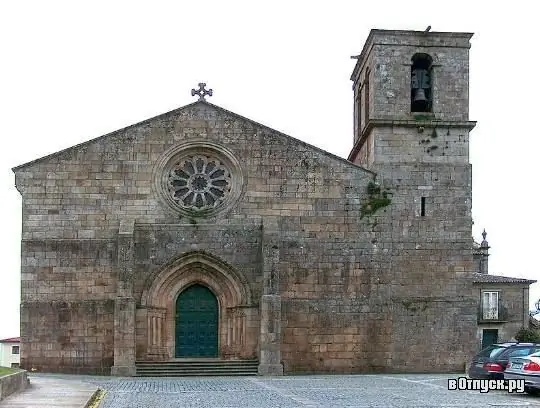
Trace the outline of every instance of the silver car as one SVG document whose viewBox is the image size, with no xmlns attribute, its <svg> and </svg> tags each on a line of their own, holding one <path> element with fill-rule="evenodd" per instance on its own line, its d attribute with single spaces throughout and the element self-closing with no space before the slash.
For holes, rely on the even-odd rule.
<svg viewBox="0 0 540 408">
<path fill-rule="evenodd" d="M 530 355 L 522 357 L 514 357 L 510 359 L 506 369 L 504 372 L 504 379 L 517 379 L 525 381 L 525 391 L 530 394 L 540 395 L 540 352 L 536 352 Z"/>
</svg>

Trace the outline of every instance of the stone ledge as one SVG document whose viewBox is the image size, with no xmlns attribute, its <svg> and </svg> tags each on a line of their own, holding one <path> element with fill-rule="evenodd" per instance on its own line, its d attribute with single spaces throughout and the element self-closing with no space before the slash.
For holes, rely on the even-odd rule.
<svg viewBox="0 0 540 408">
<path fill-rule="evenodd" d="M 0 400 L 1 400 L 14 393 L 22 391 L 28 386 L 29 382 L 27 375 L 27 371 L 21 369 L 20 371 L 6 376 L 0 377 Z"/>
</svg>

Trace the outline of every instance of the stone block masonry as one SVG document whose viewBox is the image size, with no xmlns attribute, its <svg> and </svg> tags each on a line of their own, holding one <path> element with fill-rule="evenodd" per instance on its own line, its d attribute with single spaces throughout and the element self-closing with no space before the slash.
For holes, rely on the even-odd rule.
<svg viewBox="0 0 540 408">
<path fill-rule="evenodd" d="M 4 399 L 14 393 L 24 391 L 29 384 L 29 380 L 27 376 L 27 372 L 23 370 L 17 370 L 19 371 L 5 376 L 0 376 L 0 401 Z"/>
</svg>

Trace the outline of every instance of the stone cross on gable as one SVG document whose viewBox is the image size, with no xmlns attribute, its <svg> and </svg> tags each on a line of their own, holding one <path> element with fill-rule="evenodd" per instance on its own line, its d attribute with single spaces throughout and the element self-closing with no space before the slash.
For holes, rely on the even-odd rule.
<svg viewBox="0 0 540 408">
<path fill-rule="evenodd" d="M 191 95 L 193 96 L 198 95 L 199 97 L 199 101 L 205 101 L 205 95 L 212 96 L 212 89 L 207 90 L 203 88 L 205 88 L 206 84 L 204 83 L 200 83 L 198 84 L 199 88 L 198 90 L 192 89 L 191 91 Z"/>
</svg>

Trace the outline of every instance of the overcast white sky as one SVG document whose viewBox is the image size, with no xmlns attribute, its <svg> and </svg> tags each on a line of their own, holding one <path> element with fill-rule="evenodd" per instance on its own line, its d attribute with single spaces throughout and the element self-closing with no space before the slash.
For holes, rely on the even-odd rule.
<svg viewBox="0 0 540 408">
<path fill-rule="evenodd" d="M 539 36 L 534 1 L 505 1 L 506 7 L 484 2 L 462 1 L 305 1 L 157 1 L 137 2 L 105 1 L 79 2 L 6 1 L 0 3 L 0 111 L 2 144 L 0 151 L 2 206 L 1 216 L 0 338 L 19 335 L 21 198 L 14 187 L 12 167 L 193 102 L 189 91 L 203 80 L 215 93 L 209 101 L 346 158 L 352 146 L 352 92 L 349 78 L 355 62 L 349 56 L 358 54 L 371 28 L 424 30 L 430 24 L 433 31 L 474 31 L 471 53 L 470 119 L 479 121 L 472 134 L 470 159 L 473 166 L 473 231 L 477 240 L 485 227 L 491 249 L 490 273 L 539 279 L 540 275 L 535 256 L 540 229 L 537 206 L 539 136 L 535 122 L 538 117 L 540 87 L 537 73 Z M 532 286 L 531 304 L 540 297 L 539 283 Z"/>
</svg>

